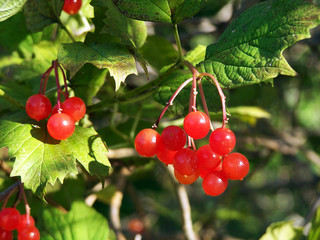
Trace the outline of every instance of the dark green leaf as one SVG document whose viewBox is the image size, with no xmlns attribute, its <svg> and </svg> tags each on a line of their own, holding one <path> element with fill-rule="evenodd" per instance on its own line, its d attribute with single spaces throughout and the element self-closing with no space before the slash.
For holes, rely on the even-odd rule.
<svg viewBox="0 0 320 240">
<path fill-rule="evenodd" d="M 0 121 L 0 147 L 8 147 L 10 157 L 15 159 L 11 176 L 20 176 L 26 187 L 30 189 L 38 195 L 42 194 L 47 183 L 54 184 L 58 178 L 62 183 L 66 175 L 70 173 L 77 173 L 76 164 L 76 159 L 90 174 L 94 174 L 101 178 L 107 176 L 111 167 L 106 155 L 107 150 L 105 145 L 96 132 L 91 128 L 87 129 L 76 126 L 76 129 L 72 136 L 66 140 L 58 141 L 50 137 L 47 132 L 46 125 L 46 121 L 36 122 L 32 120 L 22 111 Z"/>
<path fill-rule="evenodd" d="M 189 18 L 196 14 L 205 4 L 207 0 L 113 0 L 121 12 L 128 17 L 140 20 L 171 23 L 178 23 L 187 18 Z"/>
<path fill-rule="evenodd" d="M 301 227 L 294 227 L 292 221 L 287 221 L 289 222 L 281 222 L 273 223 L 267 228 L 266 233 L 258 240 L 278 240 L 282 239 L 291 240 L 300 240 L 302 236 L 303 230 Z"/>
<path fill-rule="evenodd" d="M 126 77 L 131 74 L 137 74 L 136 64 L 134 58 L 125 47 L 115 44 L 101 44 L 95 45 L 93 44 L 88 46 L 83 43 L 77 42 L 76 43 L 66 44 L 62 44 L 59 50 L 58 54 L 58 58 L 60 62 L 64 67 L 70 71 L 70 77 L 72 78 L 79 69 L 86 63 L 90 63 L 97 67 L 101 69 L 107 68 L 109 70 L 110 74 L 115 80 L 116 86 L 116 90 L 118 90 L 121 83 L 125 81 Z"/>
<path fill-rule="evenodd" d="M 128 18 L 119 12 L 117 8 L 111 0 L 106 1 L 100 0 L 95 0 L 90 3 L 96 8 L 101 7 L 104 11 L 104 17 L 103 21 L 104 25 L 100 29 L 99 33 L 106 33 L 119 38 L 122 43 L 132 46 L 136 48 L 140 48 L 144 43 L 146 39 L 147 35 L 147 31 L 145 23 L 141 21 L 135 20 Z"/>
<path fill-rule="evenodd" d="M 27 28 L 32 32 L 38 32 L 42 30 L 47 26 L 53 23 L 57 23 L 60 21 L 59 18 L 61 12 L 63 7 L 64 1 L 62 0 L 57 0 L 59 1 L 53 0 L 46 1 L 40 0 L 28 0 L 25 5 L 24 10 L 26 21 Z"/>
<path fill-rule="evenodd" d="M 26 1 L 27 0 L 0 0 L 0 22 L 4 21 L 5 20 L 15 14 L 22 8 Z"/>
<path fill-rule="evenodd" d="M 58 209 L 50 207 L 45 209 L 42 214 L 41 218 L 39 222 L 41 232 L 40 232 L 42 240 L 77 240 L 81 239 L 92 240 L 107 240 L 109 235 L 109 227 L 106 219 L 99 213 L 92 208 L 88 206 L 82 202 L 73 202 L 71 209 L 67 214 L 61 213 Z"/>
<path fill-rule="evenodd" d="M 223 87 L 228 88 L 233 88 L 261 82 L 275 77 L 280 74 L 292 76 L 296 75 L 295 71 L 291 68 L 285 59 L 282 54 L 283 50 L 294 44 L 297 41 L 310 37 L 309 29 L 319 25 L 319 20 L 320 8 L 308 1 L 298 0 L 287 1 L 285 0 L 272 0 L 260 3 L 251 8 L 233 21 L 220 38 L 218 42 L 207 47 L 206 60 L 200 65 L 203 72 L 207 72 L 215 75 Z"/>
<path fill-rule="evenodd" d="M 106 76 L 108 72 L 108 69 L 99 69 L 94 66 L 90 64 L 85 64 L 75 75 L 70 81 L 71 83 L 71 88 L 75 91 L 75 95 L 79 97 L 85 101 L 87 105 L 91 105 L 92 103 L 93 98 L 101 88 L 105 81 Z"/>
<path fill-rule="evenodd" d="M 152 36 L 148 36 L 148 37 L 144 46 L 140 50 L 143 56 L 148 62 L 148 63 L 154 67 L 158 70 L 167 65 L 174 63 L 178 56 L 177 52 L 174 48 L 171 42 L 166 39 L 159 36 L 154 35 Z"/>
</svg>

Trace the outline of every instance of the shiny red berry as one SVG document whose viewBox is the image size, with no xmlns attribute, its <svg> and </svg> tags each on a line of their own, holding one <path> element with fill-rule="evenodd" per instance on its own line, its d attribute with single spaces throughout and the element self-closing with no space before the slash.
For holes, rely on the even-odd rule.
<svg viewBox="0 0 320 240">
<path fill-rule="evenodd" d="M 197 112 L 192 112 L 190 113 L 185 117 L 183 125 L 184 129 L 189 136 L 195 139 L 200 139 L 206 136 L 208 133 L 210 129 L 210 120 L 208 116 L 204 113 L 199 111 L 195 111 Z"/>
<path fill-rule="evenodd" d="M 178 182 L 182 184 L 187 185 L 194 183 L 199 177 L 199 171 L 195 171 L 190 175 L 185 175 L 181 174 L 176 170 L 174 170 L 174 175 Z"/>
<path fill-rule="evenodd" d="M 228 180 L 226 176 L 221 172 L 213 172 L 206 175 L 206 176 L 203 180 L 202 186 L 206 194 L 212 196 L 217 196 L 223 193 L 226 189 L 228 184 Z"/>
<path fill-rule="evenodd" d="M 0 229 L 0 240 L 13 240 L 13 236 L 12 231 L 7 231 L 1 228 Z"/>
<path fill-rule="evenodd" d="M 29 98 L 26 103 L 26 111 L 30 118 L 34 119 L 37 121 L 39 121 L 46 118 L 50 115 L 52 107 L 50 100 L 44 95 L 40 94 L 37 94 L 30 97 Z"/>
<path fill-rule="evenodd" d="M 166 148 L 172 151 L 177 151 L 181 149 L 185 146 L 186 141 L 186 137 L 187 137 L 185 132 L 182 128 L 177 126 L 172 125 L 167 127 L 162 131 L 161 136 L 161 138 Z"/>
<path fill-rule="evenodd" d="M 158 150 L 156 154 L 159 160 L 166 164 L 166 165 L 171 164 L 173 164 L 173 160 L 175 155 L 177 151 L 172 151 L 166 148 L 161 139 L 158 144 Z"/>
<path fill-rule="evenodd" d="M 76 14 L 80 10 L 82 3 L 82 1 L 80 0 L 65 0 L 63 8 L 63 12 L 64 11 L 69 14 L 72 15 Z"/>
<path fill-rule="evenodd" d="M 222 171 L 227 178 L 233 180 L 241 180 L 248 174 L 249 170 L 249 163 L 246 157 L 243 155 L 239 153 L 231 153 L 223 158 Z"/>
<path fill-rule="evenodd" d="M 17 228 L 19 223 L 20 215 L 19 211 L 15 208 L 4 208 L 0 213 L 0 227 L 3 229 L 7 231 L 11 231 Z"/>
<path fill-rule="evenodd" d="M 40 235 L 39 230 L 35 227 L 33 226 L 29 226 L 31 227 L 24 228 L 22 231 L 18 232 L 18 240 L 38 240 L 40 239 Z"/>
<path fill-rule="evenodd" d="M 213 151 L 209 145 L 203 145 L 196 152 L 198 160 L 198 167 L 200 175 L 203 178 L 209 173 L 214 171 L 219 165 L 221 163 L 222 157 L 214 152 Z"/>
<path fill-rule="evenodd" d="M 159 148 L 159 142 L 161 141 L 160 136 L 155 130 L 151 129 L 147 128 L 149 129 L 144 129 L 140 131 L 137 135 L 135 139 L 135 148 L 138 153 L 142 156 L 147 157 L 151 157 L 155 155 L 158 152 Z"/>
<path fill-rule="evenodd" d="M 216 128 L 211 134 L 209 139 L 209 143 L 213 151 L 217 154 L 222 156 L 226 155 L 232 151 L 234 147 L 236 142 L 236 138 L 234 134 L 230 129 L 226 128 Z"/>
<path fill-rule="evenodd" d="M 47 129 L 51 137 L 57 140 L 64 140 L 71 136 L 73 133 L 75 129 L 75 124 L 73 119 L 68 115 L 64 113 L 58 113 L 53 115 L 49 118 L 49 119 L 47 123 Z"/>
<path fill-rule="evenodd" d="M 86 108 L 85 104 L 81 98 L 77 97 L 73 97 L 66 99 L 62 104 L 62 112 L 69 115 L 75 122 L 78 121 L 83 118 L 86 112 Z"/>
<path fill-rule="evenodd" d="M 35 226 L 35 222 L 32 216 L 24 214 L 20 216 L 19 223 L 17 227 L 17 231 L 19 232 L 26 228 L 31 226 Z"/>
<path fill-rule="evenodd" d="M 174 169 L 183 175 L 192 175 L 197 169 L 198 168 L 197 163 L 197 159 L 196 152 L 193 150 L 189 148 L 185 148 L 181 149 L 175 154 L 173 163 Z"/>
</svg>

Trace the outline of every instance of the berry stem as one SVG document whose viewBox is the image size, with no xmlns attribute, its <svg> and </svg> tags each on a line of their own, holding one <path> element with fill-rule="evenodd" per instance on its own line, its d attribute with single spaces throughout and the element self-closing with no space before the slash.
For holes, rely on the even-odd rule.
<svg viewBox="0 0 320 240">
<path fill-rule="evenodd" d="M 58 110 L 62 109 L 61 108 L 60 97 L 61 90 L 62 92 L 61 87 L 59 81 L 58 66 L 57 67 L 58 63 L 56 59 L 54 62 L 53 60 L 53 65 L 55 73 L 56 82 L 57 90 L 57 102 Z"/>
<path fill-rule="evenodd" d="M 206 101 L 203 89 L 202 82 L 201 83 L 202 78 L 198 81 L 198 85 L 200 94 L 203 107 L 206 114 L 209 118 L 209 119 L 211 118 L 210 117 Z M 213 125 L 211 121 L 210 119 L 210 122 L 210 128 L 213 132 L 214 130 Z"/>
<path fill-rule="evenodd" d="M 51 72 L 53 70 L 53 66 L 50 67 L 50 68 L 46 70 L 46 72 L 42 74 L 41 79 L 39 94 L 40 94 L 44 95 L 46 90 L 47 82 Z"/>
<path fill-rule="evenodd" d="M 182 83 L 179 87 L 170 98 L 168 102 L 167 102 L 165 107 L 161 113 L 156 122 L 152 127 L 154 129 L 156 129 L 158 126 L 160 121 L 168 108 L 168 107 L 172 105 L 174 100 L 176 97 L 185 86 L 192 81 L 193 81 L 193 78 L 191 78 Z"/>
<path fill-rule="evenodd" d="M 227 119 L 226 109 L 225 100 L 226 98 L 219 83 L 214 76 L 208 73 L 202 73 L 199 75 L 200 77 L 205 76 L 210 77 L 214 82 L 219 93 L 221 100 L 222 105 L 223 119 L 223 123 L 222 128 L 224 128 L 226 124 L 227 122 L 228 124 L 228 117 Z"/>
<path fill-rule="evenodd" d="M 28 216 L 30 216 L 30 211 L 31 209 L 27 201 L 27 199 L 24 189 L 23 183 L 20 182 L 19 189 L 21 193 L 25 204 L 26 214 Z"/>
<path fill-rule="evenodd" d="M 4 202 L 2 206 L 2 208 L 3 210 L 6 206 L 7 202 L 9 198 L 18 187 L 19 187 L 20 181 L 19 181 L 15 183 L 2 192 L 0 194 L 0 201 L 4 200 Z"/>
<path fill-rule="evenodd" d="M 60 69 L 62 73 L 64 82 L 65 92 L 64 97 L 65 95 L 65 99 L 68 99 L 69 97 L 68 87 L 67 84 L 66 77 L 65 73 L 63 69 L 59 63 L 57 60 L 58 66 Z"/>
</svg>

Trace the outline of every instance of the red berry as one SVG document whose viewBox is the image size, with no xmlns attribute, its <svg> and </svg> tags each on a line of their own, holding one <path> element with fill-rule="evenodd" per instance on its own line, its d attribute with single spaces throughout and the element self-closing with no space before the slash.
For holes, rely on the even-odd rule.
<svg viewBox="0 0 320 240">
<path fill-rule="evenodd" d="M 130 232 L 137 234 L 142 233 L 144 229 L 144 225 L 142 221 L 138 219 L 134 218 L 135 219 L 130 220 L 128 224 L 128 228 Z"/>
<path fill-rule="evenodd" d="M 249 170 L 249 163 L 246 157 L 243 155 L 239 153 L 232 153 L 226 156 L 225 155 L 222 166 L 222 171 L 227 178 L 233 180 L 241 180 L 248 174 Z"/>
<path fill-rule="evenodd" d="M 33 226 L 29 226 L 31 227 L 28 227 L 19 232 L 18 233 L 18 240 L 39 240 L 40 238 L 40 234 L 37 228 Z"/>
<path fill-rule="evenodd" d="M 189 148 L 182 148 L 184 149 L 180 149 L 175 155 L 174 158 L 173 165 L 176 171 L 183 175 L 192 175 L 197 169 L 197 157 L 195 151 Z"/>
<path fill-rule="evenodd" d="M 210 120 L 208 116 L 204 113 L 199 111 L 195 111 L 197 112 L 192 112 L 187 115 L 184 120 L 183 126 L 187 134 L 191 137 L 195 139 L 200 139 L 206 136 L 208 133 L 210 129 Z"/>
<path fill-rule="evenodd" d="M 13 240 L 13 236 L 12 231 L 7 231 L 1 228 L 0 229 L 0 240 Z"/>
<path fill-rule="evenodd" d="M 151 157 L 157 153 L 159 149 L 159 142 L 161 141 L 160 136 L 155 130 L 151 129 L 147 128 L 149 129 L 144 129 L 140 131 L 137 135 L 135 139 L 135 148 L 138 153 L 142 156 L 147 157 Z"/>
<path fill-rule="evenodd" d="M 47 124 L 47 128 L 50 135 L 52 137 L 57 140 L 62 140 L 66 139 L 72 135 L 75 129 L 75 124 L 73 119 L 68 115 L 64 113 L 59 113 L 52 115 L 49 119 Z"/>
<path fill-rule="evenodd" d="M 176 170 L 174 170 L 174 173 L 175 177 L 179 183 L 186 185 L 188 185 L 193 183 L 198 179 L 199 175 L 199 171 L 195 171 L 190 175 L 185 175 L 181 174 Z"/>
<path fill-rule="evenodd" d="M 198 163 L 198 167 L 200 174 L 200 175 L 203 179 L 208 173 L 212 172 L 218 167 L 221 162 L 222 158 L 221 156 L 213 152 L 213 151 L 209 145 L 204 145 L 197 150 L 196 155 L 197 153 Z"/>
<path fill-rule="evenodd" d="M 69 115 L 75 122 L 78 121 L 83 118 L 86 112 L 86 108 L 85 104 L 81 98 L 76 97 L 72 97 L 67 99 L 62 103 L 62 107 L 60 107 L 64 110 L 62 112 Z"/>
<path fill-rule="evenodd" d="M 226 189 L 228 184 L 228 180 L 225 175 L 221 172 L 211 172 L 213 173 L 209 173 L 203 180 L 202 186 L 206 194 L 212 196 L 217 196 L 223 193 Z"/>
<path fill-rule="evenodd" d="M 0 213 L 0 227 L 5 230 L 7 231 L 11 231 L 17 228 L 19 222 L 20 214 L 18 210 L 14 208 L 4 208 Z"/>
<path fill-rule="evenodd" d="M 17 231 L 19 232 L 26 228 L 31 226 L 35 226 L 35 222 L 32 216 L 24 214 L 20 216 L 19 223 L 17 227 Z"/>
<path fill-rule="evenodd" d="M 158 145 L 158 152 L 156 154 L 159 160 L 166 164 L 166 165 L 171 164 L 173 164 L 174 155 L 175 155 L 177 151 L 172 151 L 166 148 L 161 139 L 161 137 L 159 142 Z"/>
<path fill-rule="evenodd" d="M 186 142 L 186 134 L 184 130 L 180 127 L 171 125 L 171 126 L 166 127 L 162 132 L 161 135 L 161 137 L 166 148 L 172 151 L 177 151 L 183 148 Z"/>
<path fill-rule="evenodd" d="M 64 11 L 69 14 L 72 15 L 76 14 L 80 10 L 82 3 L 82 1 L 80 0 L 65 0 L 63 8 L 63 12 Z"/>
<path fill-rule="evenodd" d="M 236 142 L 236 138 L 234 134 L 230 129 L 226 128 L 218 128 L 214 130 L 210 136 L 209 141 L 209 143 L 213 151 L 219 155 L 223 156 L 226 155 L 232 151 L 234 147 Z"/>
<path fill-rule="evenodd" d="M 39 121 L 46 118 L 50 115 L 52 106 L 50 101 L 45 95 L 39 94 L 34 95 L 30 96 L 26 103 L 26 111 L 30 118 L 34 119 L 37 121 Z"/>
</svg>

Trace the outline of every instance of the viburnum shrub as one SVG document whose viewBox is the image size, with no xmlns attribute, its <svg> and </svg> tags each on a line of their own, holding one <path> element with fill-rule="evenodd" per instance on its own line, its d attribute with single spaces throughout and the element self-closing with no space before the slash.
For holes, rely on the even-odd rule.
<svg viewBox="0 0 320 240">
<path fill-rule="evenodd" d="M 236 145 L 236 138 L 233 132 L 226 127 L 228 120 L 226 112 L 225 99 L 224 93 L 215 77 L 208 73 L 199 73 L 189 62 L 185 61 L 185 63 L 194 76 L 181 84 L 171 97 L 153 127 L 153 129 L 144 129 L 139 132 L 135 140 L 135 147 L 138 153 L 142 156 L 151 157 L 155 155 L 163 162 L 167 165 L 173 163 L 174 171 L 174 175 L 179 183 L 186 184 L 190 184 L 196 181 L 200 175 L 203 179 L 203 189 L 207 195 L 216 196 L 220 195 L 226 190 L 228 183 L 228 179 L 235 180 L 241 180 L 249 173 L 249 163 L 246 157 L 239 153 L 230 153 Z M 183 126 L 184 130 L 177 126 L 168 126 L 162 132 L 160 138 L 155 130 L 164 114 L 181 90 L 192 81 L 192 88 L 190 98 L 189 114 L 184 119 Z M 219 93 L 222 105 L 223 119 L 223 124 L 221 128 L 213 129 L 205 98 L 201 81 L 205 77 L 209 77 L 214 82 Z M 194 140 L 200 139 L 206 137 L 211 128 L 212 132 L 209 139 L 209 144 L 202 146 L 197 150 Z M 206 113 L 197 110 L 196 105 L 197 85 L 198 85 L 203 105 Z M 187 135 L 187 145 L 185 148 L 186 140 Z"/>
<path fill-rule="evenodd" d="M 35 220 L 30 214 L 31 209 L 27 201 L 27 199 L 22 182 L 17 182 L 4 196 L 4 202 L 2 206 L 2 210 L 0 212 L 0 240 L 13 240 L 13 231 L 18 231 L 18 240 L 40 240 L 40 235 L 39 231 L 35 225 Z M 19 192 L 16 201 L 12 207 L 6 207 L 7 202 L 9 199 L 13 190 L 15 190 L 17 187 Z M 22 197 L 23 198 L 25 206 L 26 213 L 22 215 L 20 213 L 16 208 Z"/>
<path fill-rule="evenodd" d="M 47 130 L 51 137 L 57 140 L 64 140 L 70 137 L 73 133 L 75 129 L 75 122 L 76 122 L 83 118 L 86 112 L 86 108 L 85 104 L 81 98 L 77 97 L 69 97 L 68 87 L 67 85 L 66 76 L 63 69 L 57 60 L 52 62 L 52 66 L 43 74 L 41 80 L 39 93 L 30 97 L 27 101 L 26 106 L 26 111 L 30 118 L 34 119 L 38 121 L 45 119 L 49 117 L 47 124 Z M 54 70 L 56 80 L 57 94 L 57 104 L 52 108 L 51 102 L 45 95 L 47 83 L 50 73 Z M 63 91 L 60 85 L 59 80 L 59 76 L 58 69 L 60 69 L 63 75 L 64 86 L 65 91 Z M 61 93 L 65 97 L 65 101 L 61 104 Z"/>
</svg>

